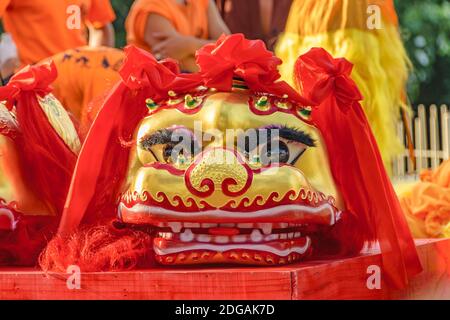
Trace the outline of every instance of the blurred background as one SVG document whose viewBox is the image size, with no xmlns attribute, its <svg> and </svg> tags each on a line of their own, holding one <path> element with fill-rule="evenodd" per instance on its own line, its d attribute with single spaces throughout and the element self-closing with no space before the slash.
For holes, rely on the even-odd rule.
<svg viewBox="0 0 450 320">
<path fill-rule="evenodd" d="M 450 1 L 446 0 L 396 0 L 395 2 L 400 21 L 402 36 L 409 54 L 414 66 L 414 71 L 410 78 L 408 88 L 409 97 L 413 105 L 423 104 L 428 105 L 433 103 L 438 104 L 450 103 Z M 117 19 L 114 23 L 116 32 L 116 46 L 122 47 L 126 44 L 125 36 L 124 23 L 133 0 L 111 0 L 117 15 Z"/>
<path fill-rule="evenodd" d="M 414 65 L 414 71 L 410 78 L 409 85 L 409 96 L 414 104 L 449 103 L 450 97 L 450 1 L 446 0 L 396 0 L 395 2 L 399 16 L 403 40 Z"/>
</svg>

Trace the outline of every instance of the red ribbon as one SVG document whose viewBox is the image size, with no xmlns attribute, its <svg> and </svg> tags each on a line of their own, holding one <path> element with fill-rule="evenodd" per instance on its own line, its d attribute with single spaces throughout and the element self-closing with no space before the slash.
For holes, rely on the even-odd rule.
<svg viewBox="0 0 450 320">
<path fill-rule="evenodd" d="M 350 76 L 352 71 L 353 66 L 350 62 L 343 58 L 334 59 L 327 51 L 321 48 L 313 48 L 307 53 L 300 57 L 296 63 L 295 68 L 295 73 L 301 78 L 303 93 L 313 101 L 317 105 L 321 104 L 326 98 L 332 94 L 335 96 L 338 106 L 346 113 L 349 107 L 355 102 L 362 100 L 362 96 L 357 86 Z"/>
<path fill-rule="evenodd" d="M 311 102 L 303 97 L 284 81 L 278 81 L 280 74 L 277 67 L 283 62 L 267 50 L 264 43 L 260 40 L 248 40 L 241 34 L 235 34 L 228 36 L 222 35 L 215 44 L 209 44 L 198 50 L 196 54 L 196 60 L 205 86 L 214 88 L 220 91 L 230 91 L 232 87 L 233 76 L 243 79 L 250 89 L 255 92 L 261 92 L 273 94 L 280 97 L 287 94 L 290 100 L 294 101 L 302 105 L 311 105 Z"/>
<path fill-rule="evenodd" d="M 26 66 L 13 76 L 7 85 L 3 87 L 0 87 L 0 101 L 7 101 L 6 105 L 9 110 L 11 110 L 21 93 L 31 91 L 40 96 L 45 96 L 51 92 L 51 85 L 57 77 L 57 69 L 52 61 L 36 66 Z"/>
<path fill-rule="evenodd" d="M 405 286 L 411 277 L 422 270 L 413 241 L 396 195 L 385 169 L 375 139 L 360 103 L 361 95 L 355 83 L 350 77 L 352 64 L 344 59 L 335 59 L 323 49 L 314 48 L 297 60 L 295 67 L 295 76 L 299 86 L 318 106 L 313 113 L 313 123 L 320 131 L 328 153 L 330 166 L 335 183 L 344 201 L 346 209 L 355 219 L 340 222 L 346 224 L 336 235 L 343 244 L 344 249 L 354 247 L 356 242 L 360 243 L 378 241 L 382 252 L 383 269 L 390 283 L 400 288 Z"/>
<path fill-rule="evenodd" d="M 160 101 L 168 98 L 168 92 L 171 90 L 178 93 L 189 91 L 202 84 L 200 75 L 196 74 L 180 74 L 178 64 L 175 60 L 169 59 L 158 62 L 150 53 L 132 46 L 125 47 L 126 59 L 120 73 L 123 83 L 129 88 L 133 90 L 147 87 L 151 88 L 151 98 L 156 101 Z"/>
</svg>

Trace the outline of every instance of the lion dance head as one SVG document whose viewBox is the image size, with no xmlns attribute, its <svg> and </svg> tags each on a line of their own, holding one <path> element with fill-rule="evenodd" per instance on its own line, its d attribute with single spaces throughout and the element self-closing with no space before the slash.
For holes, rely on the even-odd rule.
<svg viewBox="0 0 450 320">
<path fill-rule="evenodd" d="M 279 79 L 278 67 L 282 62 L 265 48 L 261 41 L 248 41 L 241 35 L 230 35 L 199 50 L 196 57 L 200 72 L 192 74 L 180 74 L 176 62 L 169 60 L 158 62 L 149 54 L 133 47 L 127 48 L 127 58 L 121 72 L 122 80 L 110 95 L 96 119 L 80 154 L 57 238 L 51 242 L 41 258 L 41 263 L 47 270 L 63 264 L 58 256 L 70 249 L 90 254 L 69 254 L 90 266 L 102 270 L 135 268 L 143 261 L 167 265 L 236 264 L 267 266 L 282 265 L 328 255 L 339 256 L 358 253 L 364 244 L 386 238 L 389 249 L 394 242 L 414 256 L 414 248 L 398 207 L 398 203 L 383 167 L 379 153 L 358 101 L 362 98 L 350 76 L 351 64 L 343 59 L 334 59 L 322 49 L 314 49 L 299 59 L 293 72 L 303 95 Z M 114 251 L 116 259 L 98 257 Z M 112 220 L 105 229 L 97 225 Z M 100 235 L 107 234 L 104 244 Z"/>
</svg>

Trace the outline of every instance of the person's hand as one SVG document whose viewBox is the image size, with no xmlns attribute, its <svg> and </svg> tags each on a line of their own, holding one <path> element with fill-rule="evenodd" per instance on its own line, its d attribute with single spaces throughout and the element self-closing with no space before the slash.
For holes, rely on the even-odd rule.
<svg viewBox="0 0 450 320">
<path fill-rule="evenodd" d="M 10 78 L 8 77 L 12 76 L 19 67 L 20 66 L 20 62 L 18 58 L 11 58 L 1 63 L 0 68 L 0 74 L 3 79 Z"/>
<path fill-rule="evenodd" d="M 16 70 L 20 65 L 20 63 L 18 55 L 17 48 L 10 34 L 5 33 L 0 36 L 0 74 L 2 78 L 7 78 L 11 76 Z"/>
<path fill-rule="evenodd" d="M 152 47 L 152 52 L 158 60 L 166 58 L 172 58 L 177 60 L 181 60 L 193 54 L 192 45 L 192 37 L 184 36 L 176 33 L 168 32 L 157 32 L 152 34 L 153 38 L 159 41 Z"/>
</svg>

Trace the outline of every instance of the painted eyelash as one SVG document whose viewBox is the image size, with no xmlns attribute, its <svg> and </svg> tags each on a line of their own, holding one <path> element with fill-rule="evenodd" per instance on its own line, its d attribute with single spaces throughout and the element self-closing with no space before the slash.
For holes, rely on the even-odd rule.
<svg viewBox="0 0 450 320">
<path fill-rule="evenodd" d="M 311 136 L 311 135 L 305 132 L 299 128 L 293 127 L 289 127 L 286 125 L 272 125 L 263 128 L 268 130 L 275 129 L 279 130 L 279 137 L 287 140 L 290 142 L 298 143 L 302 143 L 307 146 L 309 147 L 313 147 L 317 146 L 315 141 Z"/>
<path fill-rule="evenodd" d="M 290 141 L 295 142 L 302 143 L 309 147 L 314 147 L 316 146 L 316 142 L 311 136 L 311 135 L 298 128 L 285 126 L 283 126 L 279 128 L 280 133 L 280 137 Z"/>
<path fill-rule="evenodd" d="M 173 132 L 169 130 L 159 130 L 154 133 L 141 139 L 140 144 L 141 148 L 148 150 L 152 147 L 156 145 L 161 145 L 165 144 L 176 143 L 176 141 L 172 141 L 172 138 Z"/>
</svg>

